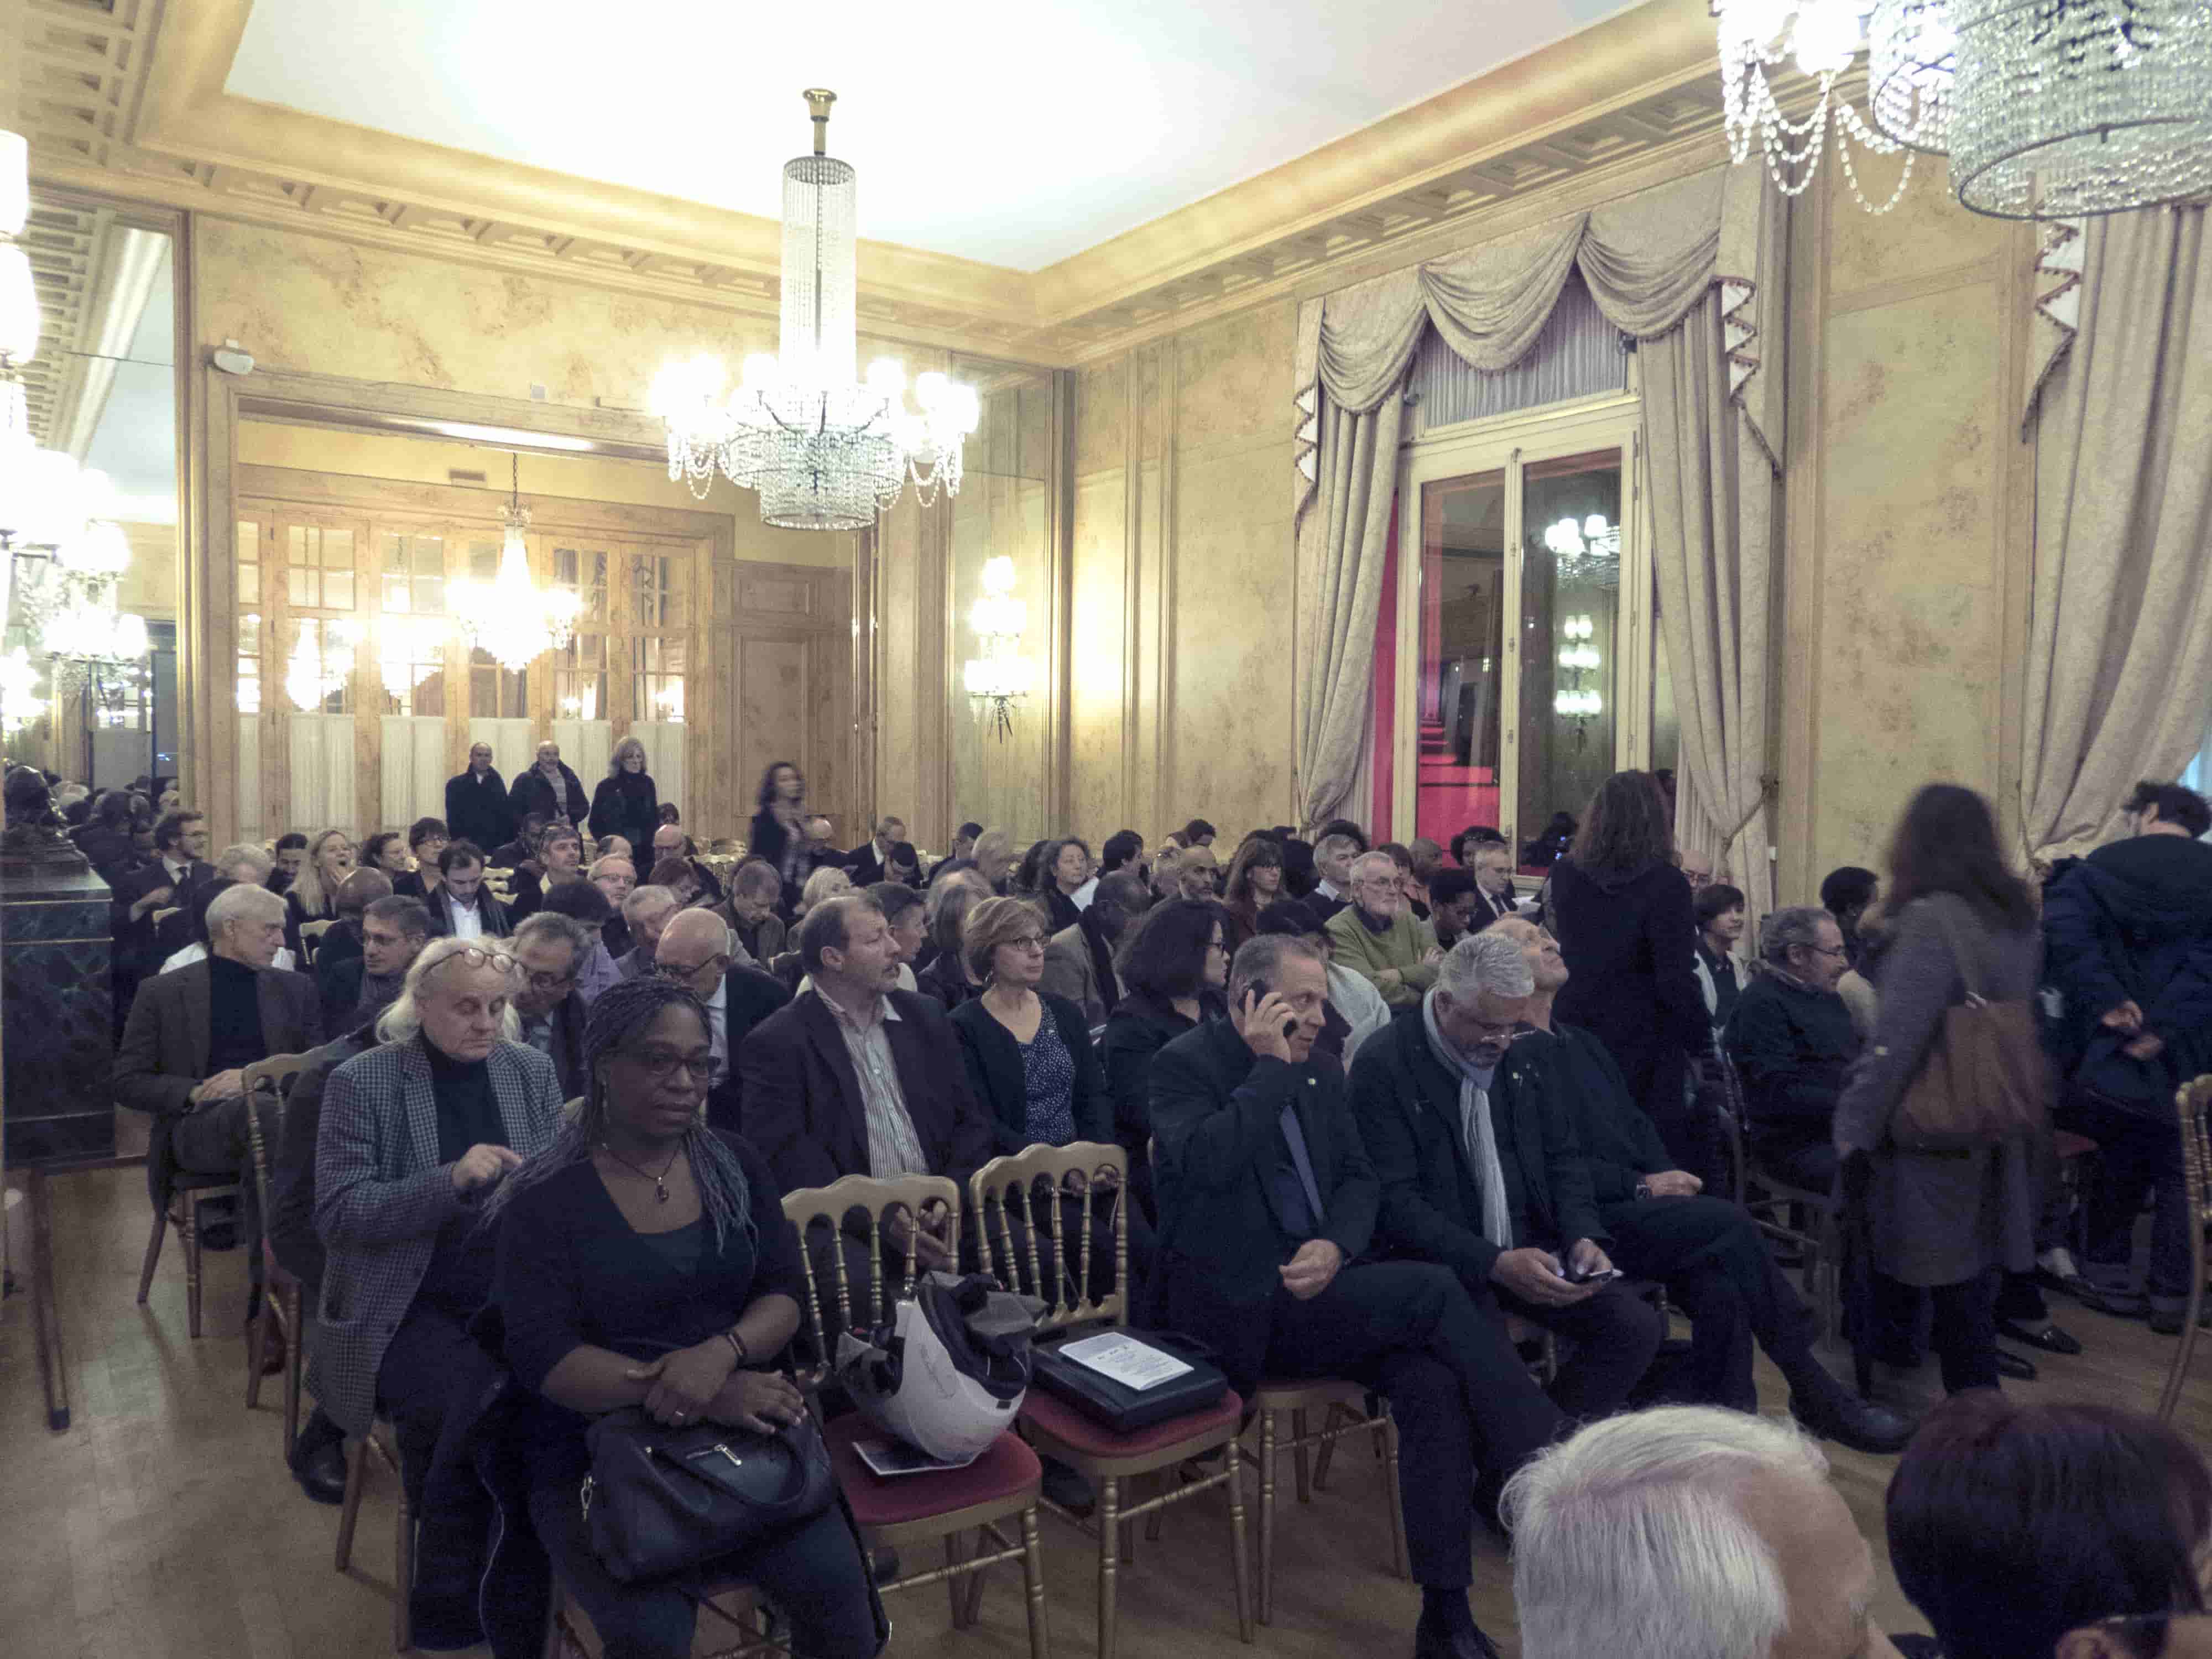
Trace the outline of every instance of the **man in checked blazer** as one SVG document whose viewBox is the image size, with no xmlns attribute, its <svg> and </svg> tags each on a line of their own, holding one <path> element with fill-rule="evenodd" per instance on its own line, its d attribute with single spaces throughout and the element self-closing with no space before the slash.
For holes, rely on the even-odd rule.
<svg viewBox="0 0 2212 1659">
<path fill-rule="evenodd" d="M 457 1379 L 482 1373 L 486 1362 L 466 1328 L 490 1292 L 495 1240 L 478 1222 L 484 1200 L 513 1169 L 553 1141 L 563 1102 L 552 1060 L 520 1042 L 512 1001 L 522 981 L 515 961 L 496 940 L 439 939 L 426 946 L 409 971 L 402 995 L 379 1023 L 385 1043 L 338 1066 L 325 1087 L 315 1162 L 315 1224 L 327 1251 L 309 1383 L 325 1411 L 349 1437 L 366 1434 L 380 1409 L 392 1419 L 418 1523 L 411 1613 L 416 1645 L 435 1649 L 481 1641 L 476 1594 L 488 1554 L 493 1505 L 466 1461 L 435 1456 Z"/>
</svg>

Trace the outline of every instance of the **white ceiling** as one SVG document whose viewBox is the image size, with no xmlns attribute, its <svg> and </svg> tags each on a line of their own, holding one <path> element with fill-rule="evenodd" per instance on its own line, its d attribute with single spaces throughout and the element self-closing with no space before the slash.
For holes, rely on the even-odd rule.
<svg viewBox="0 0 2212 1659">
<path fill-rule="evenodd" d="M 226 87 L 235 94 L 491 156 L 773 217 L 781 214 L 780 164 L 811 146 L 802 88 L 822 84 L 839 93 L 829 149 L 859 169 L 861 235 L 1026 270 L 1037 269 L 1244 179 L 1628 8 L 1630 0 L 1273 0 L 1187 4 L 1133 0 L 964 0 L 933 8 L 859 0 L 817 6 L 709 0 L 256 0 Z"/>
</svg>

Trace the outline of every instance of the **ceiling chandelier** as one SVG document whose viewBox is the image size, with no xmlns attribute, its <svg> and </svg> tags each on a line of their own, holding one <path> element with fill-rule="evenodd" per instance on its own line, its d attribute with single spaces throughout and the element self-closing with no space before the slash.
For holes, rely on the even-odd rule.
<svg viewBox="0 0 2212 1659">
<path fill-rule="evenodd" d="M 1757 142 L 1778 189 L 1794 198 L 1810 187 L 1818 173 L 1832 131 L 1838 159 L 1854 198 L 1871 213 L 1886 212 L 1901 198 L 1912 174 L 1914 158 L 1907 146 L 1864 118 L 1838 87 L 1866 43 L 1865 0 L 1709 0 L 1717 23 L 1723 84 L 1725 122 L 1734 161 L 1743 163 Z M 1857 178 L 1850 147 L 1855 143 L 1863 150 L 1887 155 L 1906 151 L 1902 173 L 1893 191 L 1878 204 L 1866 195 Z M 1787 116 L 1775 94 L 1768 74 L 1788 62 L 1817 83 L 1818 97 L 1811 111 L 1798 120 Z"/>
<path fill-rule="evenodd" d="M 519 502 L 519 456 L 512 458 L 511 502 L 502 509 L 503 540 L 495 577 L 489 582 L 465 579 L 447 584 L 447 605 L 458 629 L 473 647 L 484 651 L 510 672 L 520 673 L 544 653 L 565 647 L 571 641 L 582 602 L 575 592 L 560 588 L 541 592 L 531 576 L 526 539 L 531 515 Z"/>
<path fill-rule="evenodd" d="M 1952 185 L 1963 206 L 1992 216 L 2039 219 L 2069 218 L 2154 206 L 2212 192 L 2212 6 L 2201 0 L 1947 0 L 1959 43 L 1948 132 Z"/>
<path fill-rule="evenodd" d="M 707 356 L 666 365 L 654 380 L 651 407 L 666 423 L 671 479 L 684 477 L 702 499 L 717 468 L 738 486 L 758 491 L 764 521 L 793 529 L 843 531 L 864 528 L 896 501 L 909 477 L 924 504 L 961 489 L 963 441 L 978 425 L 979 407 L 975 391 L 933 371 L 915 378 L 913 409 L 906 404 L 906 373 L 895 359 L 879 359 L 857 380 L 855 169 L 826 155 L 826 128 L 835 93 L 811 88 L 805 94 L 814 126 L 814 151 L 784 166 L 780 355 L 746 357 L 740 386 L 724 396 L 728 377 L 720 361 Z"/>
<path fill-rule="evenodd" d="M 1619 586 L 1620 529 L 1598 513 L 1580 520 L 1568 516 L 1545 528 L 1542 543 L 1553 557 L 1559 582 L 1610 589 Z"/>
</svg>

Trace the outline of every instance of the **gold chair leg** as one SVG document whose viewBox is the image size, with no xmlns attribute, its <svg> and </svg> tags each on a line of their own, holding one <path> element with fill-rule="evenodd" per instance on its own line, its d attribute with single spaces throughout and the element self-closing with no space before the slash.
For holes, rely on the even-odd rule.
<svg viewBox="0 0 2212 1659">
<path fill-rule="evenodd" d="M 956 1572 L 948 1577 L 945 1582 L 948 1589 L 952 1627 L 956 1630 L 965 1628 L 967 1623 L 964 1592 L 966 1586 L 962 1577 Z M 957 1569 L 964 1559 L 961 1546 L 958 1529 L 945 1534 L 942 1544 L 947 1569 Z"/>
<path fill-rule="evenodd" d="M 188 1335 L 197 1340 L 202 1334 L 202 1297 L 201 1250 L 197 1200 L 188 1193 L 182 1200 L 179 1229 L 185 1257 L 187 1281 Z"/>
<path fill-rule="evenodd" d="M 146 1305 L 169 1223 L 169 1216 L 166 1208 L 157 1208 L 155 1212 L 153 1228 L 143 1261 L 142 1273 L 136 1299 L 138 1305 Z"/>
<path fill-rule="evenodd" d="M 248 1375 L 246 1387 L 246 1408 L 250 1410 L 257 1409 L 263 1369 L 263 1358 L 273 1316 L 271 1297 L 264 1285 L 261 1306 L 249 1327 L 247 1340 Z"/>
<path fill-rule="evenodd" d="M 1147 1543 L 1158 1543 L 1163 1534 L 1167 1507 L 1164 1505 L 1150 1510 L 1146 1518 L 1145 1534 Z M 1163 1495 L 1170 1489 L 1170 1483 L 1179 1479 L 1173 1470 L 1160 1470 L 1154 1475 L 1153 1496 Z"/>
<path fill-rule="evenodd" d="M 1376 1420 L 1376 1449 L 1385 1462 L 1387 1497 L 1391 1522 L 1394 1570 L 1401 1578 L 1411 1579 L 1410 1565 L 1402 1504 L 1398 1437 L 1395 1421 L 1387 1413 Z"/>
<path fill-rule="evenodd" d="M 1097 1659 L 1114 1659 L 1116 1632 L 1115 1590 L 1119 1556 L 1118 1540 L 1120 1528 L 1117 1519 L 1120 1504 L 1120 1482 L 1118 1477 L 1101 1476 L 1098 1502 L 1099 1563 L 1097 1585 Z"/>
<path fill-rule="evenodd" d="M 1317 1449 L 1312 1473 L 1312 1490 L 1325 1492 L 1335 1448 L 1334 1438 L 1325 1438 Z M 1332 1436 L 1338 1427 L 1340 1419 L 1355 1415 L 1341 1401 L 1333 1401 L 1326 1412 L 1322 1432 L 1326 1436 Z"/>
<path fill-rule="evenodd" d="M 283 1291 L 285 1304 L 284 1335 L 286 1352 L 285 1381 L 284 1445 L 288 1461 L 298 1437 L 303 1366 L 302 1295 L 298 1286 L 290 1286 Z"/>
<path fill-rule="evenodd" d="M 1049 1642 L 1040 1530 L 1036 1509 L 1033 1506 L 1023 1511 L 1020 1518 L 1024 1552 L 1023 1567 L 1031 1659 L 1049 1659 Z"/>
<path fill-rule="evenodd" d="M 1244 1508 L 1241 1491 L 1241 1471 L 1236 1447 L 1233 1443 L 1229 1447 L 1227 1489 L 1231 1534 L 1232 1574 L 1241 1641 L 1249 1645 L 1255 1640 L 1251 1612 L 1250 1564 L 1248 1558 Z"/>
<path fill-rule="evenodd" d="M 1257 1616 L 1260 1625 L 1272 1624 L 1272 1594 L 1274 1574 L 1275 1531 L 1275 1468 L 1278 1456 L 1277 1428 L 1279 1413 L 1267 1410 L 1261 1414 L 1260 1467 L 1259 1560 L 1257 1594 Z M 1233 1443 L 1230 1449 L 1232 1465 L 1239 1454 Z"/>
<path fill-rule="evenodd" d="M 2160 1421 L 2170 1422 L 2175 1411 L 2188 1374 L 2198 1334 L 2207 1279 L 2206 1249 L 2203 1222 L 2194 1204 L 2189 1218 L 2192 1240 L 2191 1289 L 2178 1344 L 2156 1411 Z"/>
<path fill-rule="evenodd" d="M 1294 1460 L 1297 1499 L 1302 1504 L 1311 1503 L 1312 1487 L 1310 1447 L 1308 1443 L 1309 1428 L 1309 1413 L 1304 1407 L 1294 1409 L 1291 1415 Z"/>
<path fill-rule="evenodd" d="M 343 1573 L 349 1568 L 352 1542 L 365 1483 L 367 1462 L 368 1455 L 366 1437 L 355 1441 L 347 1449 L 347 1478 L 343 1496 L 334 1556 L 334 1570 Z"/>
<path fill-rule="evenodd" d="M 966 1626 L 972 1627 L 979 1621 L 983 1590 L 989 1569 L 981 1569 L 966 1575 L 963 1582 L 964 1589 L 963 1604 Z M 979 1532 L 977 1553 L 984 1553 L 984 1547 L 993 1535 L 988 1532 Z"/>
</svg>

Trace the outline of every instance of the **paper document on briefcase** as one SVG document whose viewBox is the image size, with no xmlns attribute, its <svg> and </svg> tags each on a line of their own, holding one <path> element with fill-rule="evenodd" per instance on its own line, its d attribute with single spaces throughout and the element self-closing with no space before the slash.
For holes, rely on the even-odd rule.
<svg viewBox="0 0 2212 1659">
<path fill-rule="evenodd" d="M 1121 1333 L 1107 1333 L 1072 1342 L 1057 1348 L 1056 1352 L 1134 1391 L 1142 1391 L 1190 1372 L 1194 1367 L 1168 1353 Z"/>
</svg>

